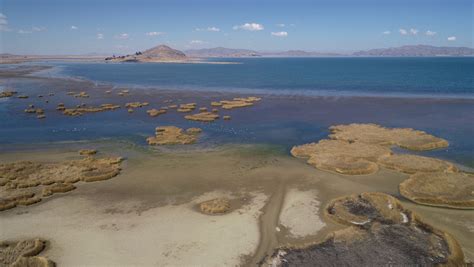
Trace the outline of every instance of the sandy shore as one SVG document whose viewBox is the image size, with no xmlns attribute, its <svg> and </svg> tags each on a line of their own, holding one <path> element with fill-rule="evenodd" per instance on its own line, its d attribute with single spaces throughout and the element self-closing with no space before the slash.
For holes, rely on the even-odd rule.
<svg viewBox="0 0 474 267">
<path fill-rule="evenodd" d="M 168 205 L 136 213 L 136 208 L 141 203 L 130 201 L 115 202 L 110 205 L 102 205 L 86 198 L 66 196 L 54 199 L 29 212 L 2 219 L 2 239 L 15 239 L 32 236 L 38 236 L 50 241 L 50 250 L 46 254 L 60 266 L 150 266 L 154 265 L 167 266 L 189 266 L 193 265 L 212 266 L 234 266 L 240 263 L 242 255 L 251 254 L 258 244 L 258 219 L 259 211 L 266 198 L 264 194 L 252 193 L 250 202 L 229 214 L 218 216 L 203 215 L 194 210 L 194 201 L 180 205 Z M 202 195 L 199 199 L 206 199 L 213 194 Z M 221 242 L 226 239 L 232 242 Z"/>
<path fill-rule="evenodd" d="M 326 225 L 319 216 L 320 212 L 320 203 L 317 199 L 317 191 L 300 191 L 295 189 L 291 189 L 286 192 L 284 203 L 280 213 L 280 224 L 286 228 L 290 236 L 295 238 L 315 235 Z M 305 213 L 305 219 L 300 218 Z"/>
<path fill-rule="evenodd" d="M 210 266 L 237 265 L 248 260 L 257 248 L 261 239 L 259 218 L 272 190 L 271 180 L 281 175 L 281 170 L 273 169 L 277 162 L 287 165 L 299 164 L 291 160 L 273 154 L 269 159 L 263 154 L 247 159 L 249 155 L 259 151 L 253 148 L 224 150 L 205 153 L 169 153 L 129 151 L 125 154 L 129 156 L 122 174 L 108 181 L 83 185 L 75 191 L 45 200 L 38 204 L 3 212 L 0 221 L 1 229 L 0 236 L 1 240 L 26 238 L 30 236 L 40 237 L 51 242 L 46 255 L 61 266 L 69 266 L 78 264 L 91 266 L 116 265 L 128 266 L 133 265 L 145 266 L 154 265 L 176 266 L 191 265 Z M 225 195 L 232 200 L 232 212 L 222 215 L 204 215 L 197 210 L 197 203 Z M 73 152 L 51 150 L 51 151 L 11 153 L 8 158 L 47 161 L 54 161 L 64 158 L 76 158 Z M 1 162 L 7 161 L 7 155 L 3 153 Z M 113 154 L 120 149 L 115 145 Z"/>
<path fill-rule="evenodd" d="M 173 64 L 237 64 L 241 64 L 240 62 L 222 61 L 211 61 L 206 58 L 189 58 L 186 60 L 165 60 L 167 59 L 159 60 L 147 60 L 133 61 L 121 60 L 105 61 L 106 55 L 91 56 L 71 55 L 29 55 L 25 56 L 17 55 L 8 56 L 0 57 L 0 65 L 5 64 L 19 64 L 31 62 L 33 63 L 38 62 L 45 62 L 50 61 L 80 63 L 88 62 L 89 63 L 131 63 L 129 62 L 138 63 L 150 63 Z"/>
</svg>

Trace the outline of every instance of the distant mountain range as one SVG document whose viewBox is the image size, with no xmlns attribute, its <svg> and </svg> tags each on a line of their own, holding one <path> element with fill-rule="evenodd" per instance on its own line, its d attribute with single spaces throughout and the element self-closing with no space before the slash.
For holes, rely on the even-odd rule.
<svg viewBox="0 0 474 267">
<path fill-rule="evenodd" d="M 408 45 L 406 46 L 388 48 L 374 49 L 363 51 L 356 52 L 351 55 L 355 56 L 474 56 L 474 49 L 466 47 L 439 47 L 427 45 Z"/>
<path fill-rule="evenodd" d="M 213 58 L 217 57 L 224 58 L 249 57 L 332 57 L 336 56 L 373 57 L 412 57 L 457 56 L 474 56 L 474 48 L 464 47 L 439 47 L 427 45 L 411 45 L 388 48 L 373 49 L 344 54 L 321 52 L 312 52 L 300 50 L 294 50 L 274 52 L 262 52 L 246 49 L 237 49 L 220 47 L 212 48 L 187 50 L 184 52 L 177 50 L 165 45 L 159 45 L 144 51 L 126 55 L 114 56 L 105 58 L 106 61 L 119 62 L 172 62 L 183 63 L 198 62 L 202 58 Z M 0 55 L 0 64 L 15 63 L 38 60 L 58 60 L 62 59 L 73 60 L 97 60 L 104 57 L 94 53 L 85 55 L 15 55 L 4 53 Z"/>
<path fill-rule="evenodd" d="M 310 57 L 345 56 L 397 56 L 395 57 L 411 56 L 474 56 L 474 49 L 466 47 L 439 47 L 427 45 L 409 45 L 400 47 L 373 49 L 344 54 L 325 52 L 312 52 L 300 50 L 294 50 L 275 52 L 261 52 L 245 49 L 234 49 L 221 47 L 189 50 L 185 51 L 185 54 L 190 57 L 231 57 L 296 57 Z"/>
<path fill-rule="evenodd" d="M 289 51 L 273 52 L 263 52 L 259 53 L 263 56 L 278 57 L 316 57 L 335 56 L 343 56 L 343 54 L 326 52 L 311 52 L 300 50 L 287 50 Z"/>
<path fill-rule="evenodd" d="M 257 52 L 252 50 L 244 49 L 236 49 L 220 47 L 215 47 L 217 48 L 195 49 L 191 50 L 187 50 L 186 49 L 185 54 L 190 57 L 252 57 L 259 56 L 261 55 Z"/>
<path fill-rule="evenodd" d="M 252 50 L 246 49 L 236 49 L 220 47 L 215 48 L 197 49 L 190 50 L 186 50 L 185 54 L 190 57 L 226 57 L 230 58 L 235 57 L 259 57 L 263 56 L 270 57 L 305 57 L 328 56 L 338 56 L 342 54 L 334 53 L 310 52 L 299 50 L 295 50 L 272 52 L 260 52 Z"/>
</svg>

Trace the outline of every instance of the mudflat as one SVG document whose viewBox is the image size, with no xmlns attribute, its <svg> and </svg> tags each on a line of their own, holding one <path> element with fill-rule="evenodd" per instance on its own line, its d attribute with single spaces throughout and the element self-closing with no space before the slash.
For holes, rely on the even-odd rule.
<svg viewBox="0 0 474 267">
<path fill-rule="evenodd" d="M 331 232 L 344 227 L 324 216 L 324 209 L 333 199 L 356 192 L 381 191 L 397 195 L 397 184 L 406 179 L 406 175 L 383 169 L 376 174 L 354 178 L 318 170 L 271 147 L 259 146 L 227 146 L 211 149 L 205 149 L 193 147 L 183 150 L 146 150 L 122 143 L 96 144 L 100 153 L 124 157 L 121 174 L 111 179 L 82 185 L 73 191 L 55 195 L 31 206 L 22 206 L 1 212 L 2 240 L 15 240 L 31 237 L 39 237 L 48 241 L 48 249 L 42 253 L 59 265 L 95 264 L 147 265 L 160 264 L 167 265 L 200 264 L 208 266 L 237 265 L 255 265 L 283 244 L 303 245 L 309 242 L 321 241 Z M 441 209 L 440 214 L 450 214 L 447 221 L 425 220 L 451 233 L 460 243 L 467 257 L 472 257 L 474 249 L 471 243 L 473 214 L 460 211 Z M 74 148 L 84 146 L 84 143 L 73 144 L 74 151 L 56 148 L 43 150 L 3 153 L 0 157 L 1 162 L 24 160 L 36 162 L 48 162 L 63 159 L 72 160 L 81 157 Z M 206 214 L 201 212 L 199 206 L 203 202 L 224 197 L 229 200 L 230 211 L 220 214 Z M 417 206 L 407 202 L 411 209 L 417 210 Z"/>
</svg>

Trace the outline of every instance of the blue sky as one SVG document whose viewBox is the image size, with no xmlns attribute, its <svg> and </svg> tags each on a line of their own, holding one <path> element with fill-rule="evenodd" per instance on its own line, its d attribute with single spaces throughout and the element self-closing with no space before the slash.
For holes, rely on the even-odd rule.
<svg viewBox="0 0 474 267">
<path fill-rule="evenodd" d="M 441 46 L 473 46 L 474 0 L 323 0 L 304 1 L 258 0 L 206 0 L 202 1 L 166 0 L 0 0 L 0 52 L 23 54 L 79 54 L 96 52 L 103 54 L 119 54 L 143 50 L 152 46 L 163 43 L 182 50 L 189 49 L 221 46 L 269 51 L 296 49 L 341 52 L 413 44 L 427 44 Z"/>
</svg>

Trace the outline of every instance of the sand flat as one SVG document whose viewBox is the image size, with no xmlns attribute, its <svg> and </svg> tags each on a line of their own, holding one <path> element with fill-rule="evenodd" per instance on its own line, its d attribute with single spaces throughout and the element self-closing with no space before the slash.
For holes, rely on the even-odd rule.
<svg viewBox="0 0 474 267">
<path fill-rule="evenodd" d="M 317 234 L 326 224 L 320 218 L 320 203 L 317 198 L 317 192 L 314 190 L 301 191 L 291 187 L 286 193 L 282 209 L 280 213 L 280 224 L 287 228 L 290 236 L 295 238 L 308 236 Z"/>
<path fill-rule="evenodd" d="M 98 143 L 69 143 L 67 150 L 59 144 L 36 150 L 19 150 L 0 154 L 0 162 L 21 160 L 50 161 L 78 158 L 77 151 L 82 148 L 94 148 L 105 154 L 125 157 L 122 173 L 115 178 L 98 183 L 87 183 L 73 191 L 54 196 L 34 205 L 0 212 L 0 240 L 40 238 L 50 241 L 50 246 L 41 254 L 63 266 L 83 264 L 96 266 L 105 264 L 142 266 L 198 264 L 208 266 L 245 264 L 257 262 L 276 247 L 286 244 L 304 245 L 308 242 L 322 241 L 329 232 L 342 228 L 316 212 L 315 206 L 308 205 L 314 198 L 321 203 L 320 211 L 334 198 L 353 193 L 380 191 L 397 196 L 399 183 L 406 179 L 407 175 L 382 168 L 377 174 L 355 177 L 350 177 L 318 170 L 295 158 L 264 146 L 232 146 L 213 149 L 197 149 L 193 146 L 175 150 L 154 150 L 132 146 L 127 143 L 102 142 Z M 450 210 L 416 205 L 408 201 L 402 201 L 415 211 L 419 211 L 428 222 L 452 234 L 461 244 L 467 257 L 472 259 L 472 223 L 474 214 L 470 211 Z M 301 203 L 294 206 L 296 215 L 305 214 L 293 227 L 299 229 L 298 223 L 308 222 L 308 211 L 318 215 L 311 218 L 311 224 L 324 222 L 324 226 L 314 234 L 296 238 L 289 236 L 284 226 L 280 232 L 275 229 L 281 222 L 286 192 L 291 192 L 286 202 Z M 198 203 L 218 197 L 228 197 L 231 201 L 238 200 L 230 213 L 222 215 L 206 215 L 199 212 Z M 300 233 L 316 232 L 316 228 L 304 228 Z"/>
<path fill-rule="evenodd" d="M 263 193 L 254 192 L 249 203 L 228 214 L 217 216 L 203 215 L 192 208 L 198 201 L 211 195 L 207 194 L 189 203 L 180 205 L 171 205 L 150 209 L 141 213 L 134 212 L 134 207 L 139 203 L 127 202 L 115 204 L 115 212 L 106 212 L 103 205 L 96 205 L 87 199 L 78 197 L 66 197 L 68 205 L 63 205 L 64 199 L 55 199 L 27 213 L 3 217 L 1 221 L 1 239 L 16 238 L 20 236 L 39 236 L 52 241 L 47 255 L 60 266 L 88 265 L 101 266 L 138 265 L 145 266 L 158 265 L 163 266 L 178 265 L 228 266 L 239 265 L 242 255 L 252 254 L 259 242 L 258 217 L 267 197 Z M 226 239 L 232 242 L 221 242 Z"/>
</svg>

